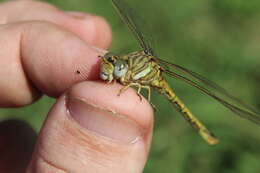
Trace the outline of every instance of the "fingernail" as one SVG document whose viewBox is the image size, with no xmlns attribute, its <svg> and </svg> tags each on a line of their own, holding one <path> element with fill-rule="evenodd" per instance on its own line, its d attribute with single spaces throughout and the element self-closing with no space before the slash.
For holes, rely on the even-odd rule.
<svg viewBox="0 0 260 173">
<path fill-rule="evenodd" d="M 73 118 L 84 128 L 96 135 L 101 136 L 107 138 L 116 142 L 129 143 L 129 144 L 134 143 L 143 136 L 142 130 L 138 124 L 132 120 L 123 115 L 114 112 L 100 107 L 99 106 L 86 103 L 84 100 L 76 98 L 67 98 L 67 105 L 68 111 Z"/>
</svg>

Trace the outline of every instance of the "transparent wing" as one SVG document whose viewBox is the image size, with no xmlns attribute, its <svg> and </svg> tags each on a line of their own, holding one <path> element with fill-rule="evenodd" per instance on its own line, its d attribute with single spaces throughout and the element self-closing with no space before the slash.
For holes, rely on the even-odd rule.
<svg viewBox="0 0 260 173">
<path fill-rule="evenodd" d="M 120 16 L 123 21 L 128 27 L 132 32 L 137 39 L 140 45 L 144 50 L 147 53 L 151 55 L 153 55 L 154 52 L 153 51 L 151 41 L 152 43 L 152 38 L 149 34 L 145 33 L 144 28 L 144 19 L 142 22 L 142 19 L 138 16 L 136 14 L 130 7 L 129 4 L 126 3 L 126 0 L 112 0 L 112 1 L 118 12 Z"/>
<path fill-rule="evenodd" d="M 241 107 L 236 106 L 225 100 L 221 98 L 209 90 L 195 82 L 191 80 L 190 79 L 180 75 L 167 69 L 163 69 L 161 70 L 170 76 L 183 81 L 198 89 L 209 96 L 216 100 L 223 105 L 233 112 L 241 117 L 249 120 L 259 125 L 260 125 L 260 114 L 255 110 L 251 108 L 251 106 L 246 105 L 240 101 L 240 100 L 229 94 L 222 88 L 216 84 L 203 77 L 199 75 L 199 79 L 197 75 L 193 75 L 194 72 L 192 72 L 177 65 L 175 66 L 177 67 L 183 69 L 194 78 L 197 79 L 202 82 L 207 86 L 216 90 L 220 93 L 224 94 L 228 94 L 227 96 L 233 101 L 234 101 L 240 105 Z"/>
<path fill-rule="evenodd" d="M 166 61 L 158 58 L 156 58 L 157 63 L 158 63 L 163 66 L 169 67 L 169 66 L 178 71 L 188 75 L 194 79 L 195 79 L 201 82 L 207 86 L 208 87 L 216 91 L 216 92 L 221 94 L 232 100 L 233 102 L 237 103 L 242 106 L 258 114 L 260 114 L 255 108 L 249 105 L 248 105 L 241 100 L 232 95 L 227 91 L 223 88 L 214 82 L 204 77 L 197 73 L 187 69 L 179 65 L 172 63 Z"/>
</svg>

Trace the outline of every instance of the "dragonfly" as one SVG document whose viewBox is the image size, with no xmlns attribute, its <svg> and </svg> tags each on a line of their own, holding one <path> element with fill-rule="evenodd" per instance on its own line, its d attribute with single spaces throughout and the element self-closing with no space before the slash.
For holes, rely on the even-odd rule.
<svg viewBox="0 0 260 173">
<path fill-rule="evenodd" d="M 101 56 L 100 77 L 101 79 L 110 83 L 114 81 L 118 82 L 124 86 L 120 90 L 118 95 L 130 87 L 135 87 L 139 96 L 142 89 L 145 89 L 149 92 L 147 98 L 150 103 L 151 95 L 151 88 L 153 88 L 168 99 L 174 107 L 184 118 L 199 134 L 208 144 L 213 145 L 217 144 L 219 141 L 217 137 L 197 118 L 193 114 L 186 106 L 181 99 L 177 96 L 164 77 L 165 74 L 176 79 L 178 79 L 196 88 L 205 94 L 211 97 L 234 113 L 259 125 L 260 125 L 260 115 L 259 111 L 230 94 L 223 88 L 199 74 L 176 64 L 168 62 L 155 55 L 151 42 L 151 36 L 144 32 L 141 27 L 140 17 L 136 17 L 136 14 L 128 4 L 126 0 L 112 0 L 112 3 L 117 10 L 122 20 L 131 31 L 140 44 L 141 50 L 123 55 L 120 55 L 109 52 L 103 56 Z M 224 95 L 227 99 L 220 97 L 216 93 Z"/>
</svg>

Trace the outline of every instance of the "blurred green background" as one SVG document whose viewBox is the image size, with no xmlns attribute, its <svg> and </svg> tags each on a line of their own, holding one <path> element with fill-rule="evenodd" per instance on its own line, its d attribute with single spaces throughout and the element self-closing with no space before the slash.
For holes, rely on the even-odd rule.
<svg viewBox="0 0 260 173">
<path fill-rule="evenodd" d="M 172 0 L 157 1 L 153 0 L 129 0 L 135 13 L 142 17 L 146 24 L 144 26 L 154 36 L 154 46 L 157 54 L 162 58 L 180 65 L 197 72 L 221 85 L 233 94 L 260 109 L 260 23 L 260 0 L 245 1 L 241 0 L 198 0 L 194 1 Z M 144 172 L 151 173 L 159 172 L 168 173 L 185 173 L 190 172 L 197 173 L 260 173 L 260 127 L 246 120 L 241 119 L 219 104 L 212 99 L 202 94 L 195 89 L 181 82 L 174 80 L 170 80 L 171 85 L 197 117 L 203 121 L 220 139 L 220 143 L 216 146 L 209 146 L 199 136 L 183 119 L 163 97 L 154 92 L 152 99 L 153 103 L 157 106 L 154 136 L 150 156 Z M 113 30 L 113 42 L 111 51 L 128 53 L 139 48 L 137 43 L 133 36 L 129 34 L 129 30 L 125 27 L 111 4 L 110 0 L 45 0 L 64 10 L 75 11 L 84 11 L 102 16 L 108 20 Z M 54 100 L 44 96 L 39 102 L 25 108 L 0 110 L 0 119 L 18 118 L 26 120 L 38 131 L 46 115 Z"/>
</svg>

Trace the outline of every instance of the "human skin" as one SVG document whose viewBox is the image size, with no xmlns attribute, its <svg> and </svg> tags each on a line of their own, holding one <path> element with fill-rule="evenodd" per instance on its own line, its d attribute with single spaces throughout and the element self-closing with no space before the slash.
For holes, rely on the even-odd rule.
<svg viewBox="0 0 260 173">
<path fill-rule="evenodd" d="M 44 94 L 58 99 L 49 112 L 38 136 L 34 147 L 34 142 L 26 142 L 37 138 L 33 135 L 27 135 L 33 133 L 24 123 L 8 122 L 0 123 L 0 152 L 5 151 L 0 156 L 0 172 L 22 172 L 24 167 L 26 173 L 48 173 L 52 172 L 61 173 L 113 173 L 121 172 L 128 173 L 139 173 L 143 170 L 149 151 L 153 126 L 153 112 L 151 107 L 145 99 L 140 100 L 136 93 L 133 89 L 128 89 L 120 97 L 116 96 L 122 86 L 116 83 L 108 84 L 99 80 L 99 71 L 100 55 L 104 55 L 112 40 L 111 28 L 103 18 L 93 15 L 75 12 L 64 12 L 49 4 L 37 1 L 27 0 L 18 0 L 0 4 L 0 108 L 21 107 L 34 103 Z M 27 153 L 21 148 L 22 144 L 30 146 Z M 15 129 L 20 133 L 15 133 Z M 29 159 L 29 161 L 21 162 Z"/>
</svg>

